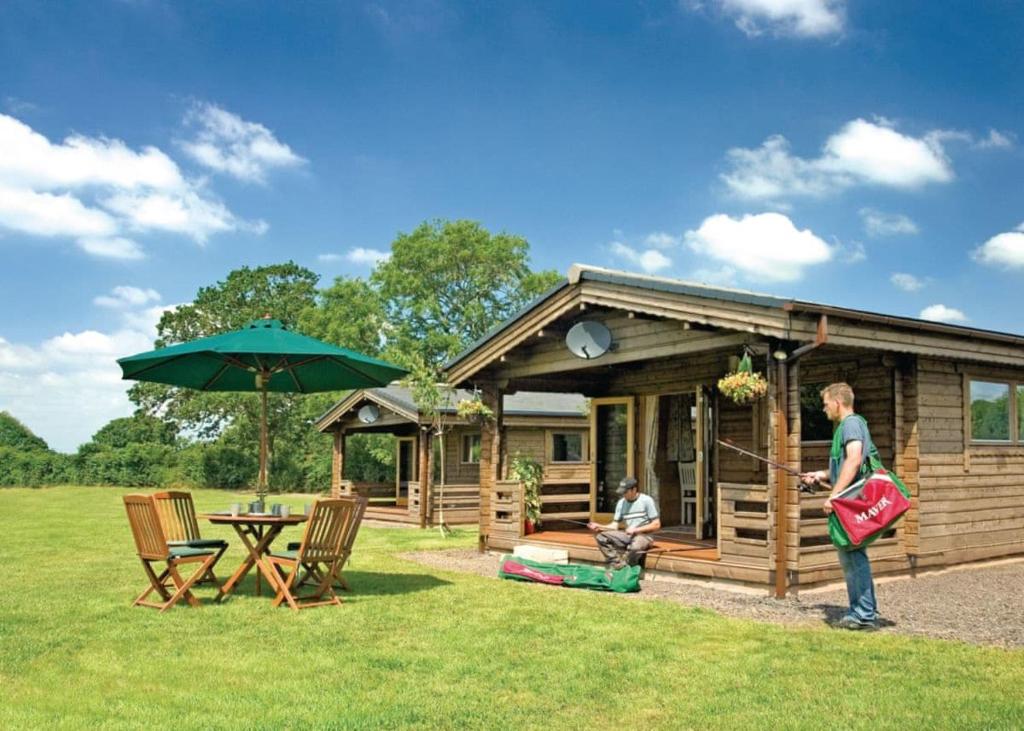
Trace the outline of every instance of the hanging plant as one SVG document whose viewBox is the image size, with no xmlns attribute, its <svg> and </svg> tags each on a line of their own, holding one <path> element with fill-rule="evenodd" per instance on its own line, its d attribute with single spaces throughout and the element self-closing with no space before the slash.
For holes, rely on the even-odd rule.
<svg viewBox="0 0 1024 731">
<path fill-rule="evenodd" d="M 767 395 L 768 385 L 766 379 L 760 374 L 753 371 L 751 359 L 749 353 L 744 353 L 735 372 L 728 374 L 718 381 L 718 389 L 722 394 L 738 404 L 744 404 L 751 403 Z"/>
<path fill-rule="evenodd" d="M 478 398 L 460 400 L 456 405 L 456 411 L 459 416 L 475 423 L 482 423 L 486 421 L 493 421 L 495 417 L 495 412 Z"/>
<path fill-rule="evenodd" d="M 509 473 L 512 478 L 518 481 L 523 485 L 524 497 L 523 501 L 524 507 L 525 529 L 530 532 L 541 524 L 541 515 L 542 505 L 540 497 L 540 491 L 543 475 L 543 466 L 536 460 L 529 457 L 517 454 L 512 459 L 509 466 Z"/>
</svg>

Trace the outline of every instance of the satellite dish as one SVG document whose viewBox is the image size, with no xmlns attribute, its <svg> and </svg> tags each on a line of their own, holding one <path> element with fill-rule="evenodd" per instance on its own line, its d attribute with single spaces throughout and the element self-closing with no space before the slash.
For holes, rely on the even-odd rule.
<svg viewBox="0 0 1024 731">
<path fill-rule="evenodd" d="M 612 346 L 612 336 L 610 330 L 600 321 L 581 321 L 572 326 L 566 336 L 566 347 L 576 356 L 583 359 L 595 359 L 606 353 Z"/>
<path fill-rule="evenodd" d="M 366 404 L 359 409 L 358 414 L 359 421 L 363 423 L 370 424 L 378 420 L 380 413 L 379 407 L 374 404 Z"/>
</svg>

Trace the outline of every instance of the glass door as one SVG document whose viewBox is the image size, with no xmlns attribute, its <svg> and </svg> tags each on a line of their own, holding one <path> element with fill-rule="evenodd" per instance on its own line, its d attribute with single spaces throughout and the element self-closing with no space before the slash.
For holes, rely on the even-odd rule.
<svg viewBox="0 0 1024 731">
<path fill-rule="evenodd" d="M 620 481 L 627 476 L 634 476 L 634 401 L 632 397 L 592 399 L 590 416 L 591 424 L 591 513 L 595 521 L 608 522 L 612 519 L 615 506 L 619 498 L 615 491 Z"/>
<path fill-rule="evenodd" d="M 416 480 L 416 439 L 412 437 L 404 437 L 396 439 L 396 506 L 406 506 L 408 502 L 408 483 Z"/>
</svg>

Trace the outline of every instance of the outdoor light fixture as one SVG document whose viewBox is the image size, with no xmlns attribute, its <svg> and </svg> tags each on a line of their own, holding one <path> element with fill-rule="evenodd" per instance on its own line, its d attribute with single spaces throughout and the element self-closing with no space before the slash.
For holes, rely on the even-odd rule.
<svg viewBox="0 0 1024 731">
<path fill-rule="evenodd" d="M 788 358 L 788 354 L 780 348 L 772 352 L 772 356 L 775 360 L 780 361 L 784 361 Z"/>
</svg>

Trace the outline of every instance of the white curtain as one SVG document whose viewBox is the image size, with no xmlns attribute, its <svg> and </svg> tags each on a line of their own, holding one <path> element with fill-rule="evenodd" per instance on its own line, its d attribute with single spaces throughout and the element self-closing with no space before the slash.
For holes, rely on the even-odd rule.
<svg viewBox="0 0 1024 731">
<path fill-rule="evenodd" d="M 655 471 L 658 441 L 659 396 L 645 396 L 645 442 L 646 448 L 645 471 L 645 492 L 651 496 L 657 504 L 659 496 L 659 482 Z"/>
</svg>

